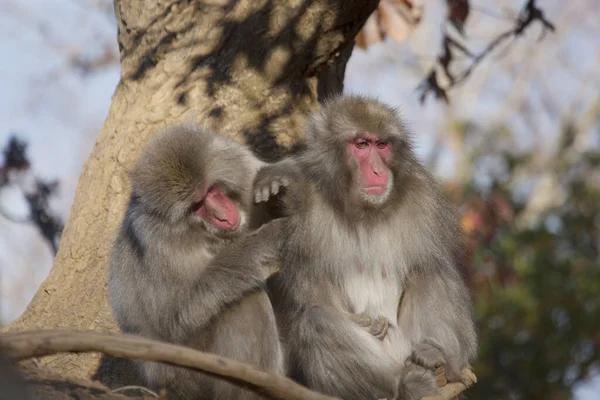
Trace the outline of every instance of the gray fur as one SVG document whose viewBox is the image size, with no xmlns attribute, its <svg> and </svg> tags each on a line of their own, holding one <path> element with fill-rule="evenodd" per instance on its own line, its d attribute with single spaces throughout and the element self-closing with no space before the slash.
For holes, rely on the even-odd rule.
<svg viewBox="0 0 600 400">
<path fill-rule="evenodd" d="M 253 208 L 252 182 L 256 171 L 262 164 L 247 149 L 227 139 L 193 126 L 179 126 L 163 131 L 148 145 L 131 174 L 132 193 L 127 212 L 113 249 L 108 273 L 108 292 L 116 321 L 123 332 L 185 345 L 251 364 L 265 371 L 283 373 L 283 359 L 273 311 L 264 288 L 262 269 L 213 262 L 215 256 L 226 247 L 231 256 L 241 258 L 246 255 L 231 244 L 235 239 L 260 225 L 264 216 L 260 209 Z M 186 369 L 146 362 L 141 364 L 142 372 L 151 387 L 167 387 L 173 397 L 191 399 L 254 399 L 259 398 L 249 391 Z M 220 231 L 190 211 L 201 192 L 216 182 L 235 203 L 242 216 L 240 226 L 236 231 Z"/>
<path fill-rule="evenodd" d="M 393 109 L 377 101 L 354 96 L 331 99 L 311 120 L 306 150 L 294 158 L 301 173 L 293 178 L 285 198 L 290 216 L 264 227 L 262 231 L 268 239 L 253 236 L 260 244 L 245 240 L 249 253 L 258 258 L 261 251 L 281 258 L 282 270 L 269 280 L 269 289 L 283 340 L 292 377 L 314 389 L 349 400 L 385 398 L 413 399 L 436 391 L 433 367 L 442 356 L 449 381 L 458 381 L 460 372 L 475 356 L 477 347 L 470 295 L 454 261 L 460 246 L 458 217 L 433 178 L 416 159 L 407 130 Z M 393 184 L 381 199 L 369 199 L 357 186 L 358 167 L 346 152 L 346 143 L 358 133 L 369 133 L 392 142 L 392 159 L 388 162 Z M 371 335 L 350 318 L 348 314 L 367 314 L 375 320 L 383 317 L 389 321 L 387 333 L 382 341 Z M 256 179 L 261 180 L 264 174 L 260 170 Z"/>
</svg>

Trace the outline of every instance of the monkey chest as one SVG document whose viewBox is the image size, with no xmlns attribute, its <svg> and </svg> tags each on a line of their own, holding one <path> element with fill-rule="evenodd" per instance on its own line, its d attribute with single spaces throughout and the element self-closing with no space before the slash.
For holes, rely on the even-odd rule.
<svg viewBox="0 0 600 400">
<path fill-rule="evenodd" d="M 352 312 L 357 314 L 364 313 L 373 317 L 383 316 L 393 323 L 396 321 L 398 303 L 402 292 L 397 275 L 386 266 L 364 263 L 357 267 L 357 271 L 347 274 L 343 282 L 343 292 L 345 292 L 347 302 Z"/>
</svg>

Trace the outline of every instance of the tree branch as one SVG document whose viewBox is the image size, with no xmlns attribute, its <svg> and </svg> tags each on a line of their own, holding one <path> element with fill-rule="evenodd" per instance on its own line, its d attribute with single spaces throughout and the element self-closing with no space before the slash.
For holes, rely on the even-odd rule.
<svg viewBox="0 0 600 400">
<path fill-rule="evenodd" d="M 181 366 L 200 371 L 275 399 L 296 400 L 333 400 L 337 398 L 317 393 L 302 386 L 283 376 L 260 371 L 251 366 L 213 354 L 205 353 L 186 347 L 119 333 L 109 333 L 89 331 L 34 330 L 1 334 L 0 345 L 4 356 L 14 361 L 35 357 L 40 357 L 62 352 L 101 352 L 111 356 L 139 360 L 161 362 L 176 366 Z M 466 378 L 467 385 L 460 383 L 450 383 L 440 388 L 436 395 L 426 397 L 422 400 L 449 400 L 468 388 L 476 379 L 470 371 L 464 369 L 463 374 Z"/>
<path fill-rule="evenodd" d="M 437 75 L 436 66 L 427 74 L 425 79 L 418 85 L 417 89 L 420 93 L 420 102 L 423 104 L 428 94 L 432 94 L 437 98 L 448 102 L 447 90 L 457 86 L 465 81 L 486 56 L 487 56 L 501 44 L 508 40 L 521 36 L 527 28 L 537 21 L 542 24 L 542 36 L 548 31 L 554 32 L 556 27 L 546 18 L 543 12 L 536 4 L 536 0 L 528 0 L 514 23 L 513 28 L 501 33 L 490 42 L 480 53 L 474 54 L 449 35 L 447 31 L 444 32 L 442 44 L 442 51 L 437 60 L 437 64 L 442 68 L 450 83 L 445 87 L 441 87 L 437 79 Z M 455 60 L 450 49 L 455 49 L 467 55 L 472 60 L 470 65 L 464 70 L 457 74 L 453 74 L 450 70 L 450 64 Z"/>
<path fill-rule="evenodd" d="M 49 210 L 49 199 L 55 193 L 59 182 L 46 182 L 34 176 L 27 154 L 27 143 L 12 135 L 3 151 L 5 161 L 0 167 L 0 191 L 5 186 L 12 184 L 20 189 L 29 207 L 29 216 L 25 218 L 18 218 L 13 216 L 6 210 L 0 206 L 0 215 L 9 220 L 16 223 L 32 223 L 36 225 L 43 236 L 52 247 L 53 253 L 57 254 L 58 246 L 63 228 L 62 222 Z"/>
<path fill-rule="evenodd" d="M 0 345 L 5 357 L 14 360 L 19 360 L 50 355 L 61 352 L 101 352 L 108 355 L 138 360 L 156 361 L 178 366 L 182 366 L 198 370 L 276 399 L 297 400 L 333 400 L 337 398 L 319 394 L 297 384 L 283 376 L 260 371 L 251 366 L 213 354 L 205 353 L 186 347 L 119 333 L 109 333 L 86 331 L 37 330 L 0 334 Z"/>
</svg>

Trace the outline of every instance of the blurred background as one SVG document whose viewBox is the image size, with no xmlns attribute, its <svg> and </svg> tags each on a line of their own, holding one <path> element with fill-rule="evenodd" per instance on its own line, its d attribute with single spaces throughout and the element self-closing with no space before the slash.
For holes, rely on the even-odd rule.
<svg viewBox="0 0 600 400">
<path fill-rule="evenodd" d="M 400 108 L 414 134 L 420 159 L 441 179 L 461 214 L 468 245 L 463 257 L 465 275 L 473 293 L 480 336 L 480 355 L 474 367 L 480 381 L 466 396 L 473 399 L 600 399 L 600 68 L 600 2 L 592 0 L 509 0 L 498 2 L 486 0 L 381 0 L 378 11 L 367 20 L 346 70 L 346 92 L 369 94 Z M 80 173 L 104 121 L 119 77 L 119 61 L 112 2 L 108 0 L 1 0 L 0 11 L 0 115 L 0 261 L 0 326 L 14 320 L 23 310 L 50 269 L 74 195 Z"/>
</svg>

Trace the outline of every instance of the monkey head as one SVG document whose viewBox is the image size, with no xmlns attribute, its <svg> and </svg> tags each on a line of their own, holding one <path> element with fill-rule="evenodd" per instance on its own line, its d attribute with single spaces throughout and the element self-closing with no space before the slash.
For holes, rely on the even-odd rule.
<svg viewBox="0 0 600 400">
<path fill-rule="evenodd" d="M 358 211 L 364 216 L 364 212 L 380 210 L 394 198 L 401 194 L 402 184 L 410 174 L 412 166 L 416 163 L 411 147 L 410 139 L 405 126 L 398 116 L 396 110 L 376 100 L 355 96 L 341 96 L 326 101 L 321 111 L 313 116 L 310 122 L 306 150 L 300 158 L 302 167 L 324 196 L 334 203 L 335 208 L 351 213 Z"/>
<path fill-rule="evenodd" d="M 148 145 L 131 173 L 132 189 L 133 194 L 141 204 L 145 211 L 157 217 L 177 230 L 188 229 L 195 231 L 203 231 L 222 237 L 234 236 L 246 228 L 248 218 L 247 214 L 251 205 L 251 186 L 255 167 L 252 155 L 241 146 L 215 134 L 205 132 L 196 127 L 177 126 L 167 130 L 157 135 Z"/>
</svg>

